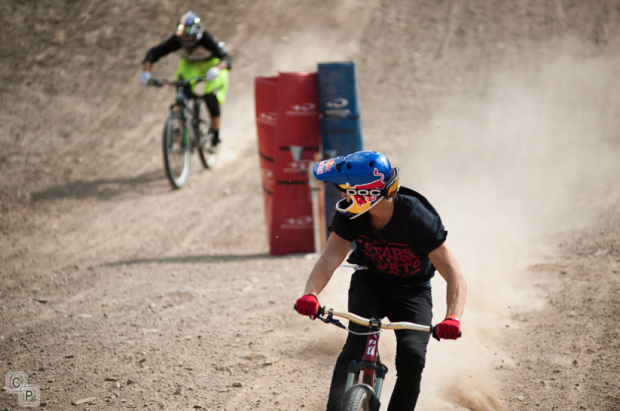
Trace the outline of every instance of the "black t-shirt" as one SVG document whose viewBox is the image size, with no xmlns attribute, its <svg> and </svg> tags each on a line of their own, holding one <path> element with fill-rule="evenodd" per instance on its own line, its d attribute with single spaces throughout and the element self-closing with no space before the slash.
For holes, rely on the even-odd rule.
<svg viewBox="0 0 620 411">
<path fill-rule="evenodd" d="M 217 38 L 205 30 L 197 45 L 191 50 L 186 50 L 186 52 L 191 54 L 197 49 L 201 48 L 205 51 L 211 52 L 205 55 L 199 59 L 201 60 L 206 60 L 212 57 L 216 57 L 228 63 L 228 69 L 232 68 L 230 57 L 226 49 L 220 46 Z M 176 35 L 174 35 L 148 51 L 143 61 L 157 62 L 162 57 L 168 54 L 181 49 L 182 48 L 182 44 Z"/>
<path fill-rule="evenodd" d="M 356 247 L 347 260 L 350 263 L 368 267 L 382 282 L 407 285 L 428 282 L 434 275 L 435 269 L 427 255 L 446 241 L 447 233 L 438 214 L 431 204 L 420 194 L 402 186 L 394 200 L 394 214 L 386 226 L 378 231 L 373 228 L 370 221 L 370 214 L 366 213 L 352 220 L 339 213 L 335 214 L 332 223 L 332 231 L 345 240 L 355 242 Z"/>
</svg>

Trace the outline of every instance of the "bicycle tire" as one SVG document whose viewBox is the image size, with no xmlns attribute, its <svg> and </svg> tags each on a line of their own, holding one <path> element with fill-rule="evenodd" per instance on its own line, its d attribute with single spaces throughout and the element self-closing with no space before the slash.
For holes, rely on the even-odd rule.
<svg viewBox="0 0 620 411">
<path fill-rule="evenodd" d="M 182 188 L 186 183 L 189 175 L 190 167 L 190 156 L 191 152 L 190 148 L 189 137 L 183 120 L 177 113 L 171 113 L 166 121 L 163 134 L 162 144 L 165 174 L 174 189 Z"/>
<path fill-rule="evenodd" d="M 217 153 L 211 152 L 213 137 L 213 132 L 211 128 L 212 124 L 206 103 L 203 99 L 195 99 L 195 114 L 199 121 L 196 133 L 199 140 L 197 148 L 201 162 L 204 168 L 209 169 L 215 167 L 217 160 Z"/>
<path fill-rule="evenodd" d="M 348 400 L 344 408 L 344 411 L 369 411 L 369 403 L 370 399 L 368 395 L 368 391 L 362 387 L 356 387 L 354 386 L 351 390 Z"/>
</svg>

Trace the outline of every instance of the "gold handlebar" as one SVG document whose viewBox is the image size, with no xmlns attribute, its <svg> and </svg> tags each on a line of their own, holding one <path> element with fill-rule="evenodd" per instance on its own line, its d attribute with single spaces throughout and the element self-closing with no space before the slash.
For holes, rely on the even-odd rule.
<svg viewBox="0 0 620 411">
<path fill-rule="evenodd" d="M 380 324 L 380 328 L 385 329 L 404 330 L 404 329 L 421 331 L 432 333 L 432 327 L 409 322 L 395 322 L 383 323 Z M 329 314 L 347 319 L 351 321 L 360 325 L 366 326 L 370 326 L 370 322 L 371 320 L 354 314 L 346 312 L 340 312 L 336 311 L 329 309 L 331 310 L 325 310 L 325 314 Z"/>
</svg>

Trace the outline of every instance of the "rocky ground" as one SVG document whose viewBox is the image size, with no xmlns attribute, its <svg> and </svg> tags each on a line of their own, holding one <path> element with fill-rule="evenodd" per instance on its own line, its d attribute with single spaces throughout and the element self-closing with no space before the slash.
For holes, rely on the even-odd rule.
<svg viewBox="0 0 620 411">
<path fill-rule="evenodd" d="M 345 336 L 341 330 L 302 318 L 291 309 L 317 256 L 269 257 L 263 216 L 253 113 L 253 77 L 285 71 L 313 71 L 320 61 L 356 60 L 359 73 L 365 147 L 382 151 L 403 170 L 403 183 L 426 194 L 443 216 L 452 246 L 467 276 L 470 291 L 462 342 L 431 342 L 419 408 L 433 410 L 620 409 L 618 316 L 620 308 L 619 130 L 620 1 L 390 1 L 372 0 L 312 1 L 134 1 L 82 2 L 46 1 L 0 2 L 0 173 L 0 372 L 21 371 L 41 390 L 42 405 L 53 410 L 141 409 L 320 410 L 324 407 L 332 366 Z M 202 171 L 195 156 L 188 186 L 172 192 L 161 169 L 160 134 L 171 91 L 146 89 L 136 83 L 145 50 L 168 36 L 177 17 L 189 7 L 203 16 L 209 30 L 227 42 L 233 57 L 232 86 L 224 110 L 222 159 L 216 170 Z M 342 268 L 320 298 L 323 305 L 345 308 L 348 269 Z M 171 56 L 155 65 L 155 76 L 171 76 L 177 59 Z M 20 410 L 16 394 L 0 392 L 0 409 Z M 395 356 L 390 334 L 384 334 L 381 348 L 388 366 Z M 442 279 L 435 279 L 436 320 L 443 315 Z"/>
</svg>

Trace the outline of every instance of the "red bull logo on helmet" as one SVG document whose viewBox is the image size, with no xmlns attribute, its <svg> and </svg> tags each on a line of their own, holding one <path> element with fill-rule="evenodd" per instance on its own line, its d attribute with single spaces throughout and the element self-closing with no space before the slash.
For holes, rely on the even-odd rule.
<svg viewBox="0 0 620 411">
<path fill-rule="evenodd" d="M 328 159 L 330 160 L 321 161 L 318 165 L 316 173 L 319 174 L 323 174 L 326 172 L 330 171 L 331 168 L 335 163 L 334 159 Z"/>
</svg>

